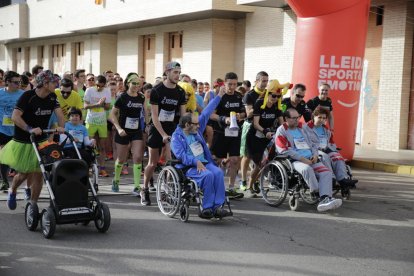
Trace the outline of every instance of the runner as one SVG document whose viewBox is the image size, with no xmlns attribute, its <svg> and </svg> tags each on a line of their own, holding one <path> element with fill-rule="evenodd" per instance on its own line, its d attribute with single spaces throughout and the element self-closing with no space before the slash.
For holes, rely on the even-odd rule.
<svg viewBox="0 0 414 276">
<path fill-rule="evenodd" d="M 14 124 L 11 118 L 16 103 L 20 97 L 24 92 L 23 90 L 19 89 L 20 85 L 20 75 L 13 71 L 9 71 L 5 73 L 4 79 L 6 87 L 4 88 L 0 88 L 0 118 L 2 119 L 2 123 L 0 125 L 0 148 L 2 148 L 13 138 L 14 132 Z M 2 184 L 0 188 L 1 191 L 7 191 L 9 187 L 8 179 L 7 179 L 9 168 L 7 165 L 1 164 L 0 166 L 1 170 Z"/>
<path fill-rule="evenodd" d="M 9 192 L 7 202 L 8 207 L 12 210 L 16 209 L 16 197 L 17 189 L 26 178 L 28 183 L 31 188 L 31 200 L 37 202 L 42 188 L 42 176 L 36 155 L 30 140 L 30 134 L 33 133 L 37 136 L 36 138 L 40 143 L 48 138 L 42 134 L 42 129 L 46 129 L 52 112 L 56 113 L 59 123 L 58 131 L 63 133 L 64 119 L 63 113 L 60 108 L 54 93 L 57 81 L 50 69 L 37 74 L 36 80 L 37 88 L 26 92 L 20 97 L 12 114 L 12 119 L 15 125 L 15 132 L 13 138 L 0 152 L 0 163 L 8 165 L 20 172 L 13 178 L 13 182 Z"/>
<path fill-rule="evenodd" d="M 107 138 L 107 123 L 105 110 L 110 109 L 111 97 L 111 93 L 109 89 L 105 87 L 106 83 L 106 78 L 100 74 L 96 79 L 96 86 L 88 88 L 85 93 L 84 102 L 84 106 L 87 110 L 86 125 L 90 138 L 95 138 L 99 147 L 100 154 L 98 157 L 100 167 L 99 171 L 99 175 L 103 177 L 109 177 L 105 169 L 105 158 L 106 154 L 105 149 L 105 141 Z"/>
<path fill-rule="evenodd" d="M 165 145 L 165 150 L 167 155 L 166 160 L 171 160 L 171 154 L 169 142 L 172 134 L 176 127 L 177 118 L 185 113 L 186 106 L 185 93 L 183 89 L 177 85 L 181 71 L 181 65 L 177 62 L 173 61 L 166 64 L 165 70 L 166 78 L 163 82 L 158 84 L 152 89 L 150 97 L 151 111 L 151 125 L 147 144 L 149 148 L 149 162 L 144 173 L 144 188 L 141 192 L 141 205 L 150 205 L 151 203 L 149 195 L 149 182 L 153 174 L 158 162 L 160 149 Z"/>
<path fill-rule="evenodd" d="M 143 154 L 143 131 L 145 127 L 145 110 L 144 108 L 145 98 L 143 94 L 139 92 L 141 86 L 141 82 L 137 73 L 129 73 L 126 78 L 125 85 L 127 92 L 120 95 L 116 100 L 111 112 L 110 117 L 116 129 L 115 137 L 115 141 L 117 149 L 117 159 L 115 163 L 115 175 L 112 184 L 112 192 L 119 192 L 119 183 L 121 171 L 123 163 L 127 160 L 130 149 L 129 146 L 131 143 L 131 148 L 133 163 L 134 185 L 133 194 L 138 196 L 140 193 L 140 185 Z"/>
</svg>

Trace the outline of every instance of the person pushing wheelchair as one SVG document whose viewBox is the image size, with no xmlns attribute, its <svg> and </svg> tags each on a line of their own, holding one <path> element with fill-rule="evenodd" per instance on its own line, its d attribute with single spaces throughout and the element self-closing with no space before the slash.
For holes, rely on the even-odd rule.
<svg viewBox="0 0 414 276">
<path fill-rule="evenodd" d="M 172 135 L 171 144 L 171 149 L 176 158 L 182 162 L 175 166 L 179 169 L 188 168 L 185 175 L 195 181 L 199 187 L 203 192 L 202 210 L 200 214 L 201 218 L 209 219 L 215 217 L 220 218 L 232 214 L 223 208 L 225 201 L 225 191 L 224 176 L 222 170 L 216 166 L 206 143 L 203 137 L 203 133 L 206 127 L 207 122 L 211 114 L 217 107 L 220 102 L 221 98 L 225 93 L 225 89 L 221 89 L 218 95 L 207 106 L 199 116 L 197 113 L 188 113 L 180 117 L 179 125 Z"/>
</svg>

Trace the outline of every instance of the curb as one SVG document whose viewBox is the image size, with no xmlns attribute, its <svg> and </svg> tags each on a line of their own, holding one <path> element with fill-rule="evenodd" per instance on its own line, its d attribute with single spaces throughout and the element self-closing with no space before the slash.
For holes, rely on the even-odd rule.
<svg viewBox="0 0 414 276">
<path fill-rule="evenodd" d="M 386 172 L 404 175 L 407 175 L 414 176 L 414 166 L 410 165 L 401 165 L 393 163 L 378 162 L 369 160 L 368 160 L 355 159 L 351 161 L 351 166 L 354 167 L 373 170 Z"/>
</svg>

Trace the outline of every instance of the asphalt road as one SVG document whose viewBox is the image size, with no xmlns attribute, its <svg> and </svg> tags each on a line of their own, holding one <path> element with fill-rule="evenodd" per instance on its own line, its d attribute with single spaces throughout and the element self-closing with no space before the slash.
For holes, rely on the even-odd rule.
<svg viewBox="0 0 414 276">
<path fill-rule="evenodd" d="M 98 233 L 92 222 L 89 226 L 73 225 L 58 225 L 54 238 L 50 240 L 43 239 L 39 229 L 35 232 L 29 232 L 24 225 L 24 201 L 19 201 L 16 211 L 8 211 L 2 195 L 0 199 L 0 275 L 214 275 L 399 275 L 414 275 L 414 178 L 376 172 L 359 170 L 354 172 L 360 182 L 351 199 L 345 202 L 342 208 L 323 214 L 317 212 L 315 206 L 304 206 L 300 212 L 290 211 L 287 204 L 274 208 L 267 206 L 261 198 L 231 201 L 236 216 L 219 221 L 208 221 L 198 218 L 193 208 L 188 224 L 166 217 L 160 213 L 155 203 L 155 194 L 152 194 L 153 205 L 149 207 L 141 206 L 137 198 L 130 195 L 114 195 L 109 192 L 109 184 L 103 184 L 101 199 L 109 205 L 112 217 L 111 227 L 106 234 Z M 120 191 L 129 191 L 131 187 L 126 177 Z M 48 204 L 44 199 L 39 206 L 44 207 Z"/>
</svg>

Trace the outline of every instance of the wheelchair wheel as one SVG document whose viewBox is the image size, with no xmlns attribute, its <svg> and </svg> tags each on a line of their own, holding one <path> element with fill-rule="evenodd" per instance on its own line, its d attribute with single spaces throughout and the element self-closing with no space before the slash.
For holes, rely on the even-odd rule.
<svg viewBox="0 0 414 276">
<path fill-rule="evenodd" d="M 319 199 L 311 193 L 309 188 L 307 186 L 305 187 L 301 187 L 300 191 L 299 192 L 302 199 L 307 203 L 311 205 L 318 203 Z"/>
<path fill-rule="evenodd" d="M 95 217 L 94 221 L 96 227 L 99 232 L 104 233 L 109 229 L 111 221 L 111 217 L 109 207 L 104 203 L 98 203 L 95 210 Z"/>
<path fill-rule="evenodd" d="M 287 187 L 288 185 L 288 179 L 286 171 L 283 165 L 278 161 L 272 161 L 264 166 L 262 170 L 260 177 L 260 189 L 262 196 L 266 203 L 273 207 L 277 207 L 283 203 L 287 195 L 288 191 Z"/>
<path fill-rule="evenodd" d="M 52 208 L 48 207 L 50 208 L 43 209 L 42 213 L 41 226 L 43 236 L 47 239 L 51 238 L 54 234 L 56 229 L 56 217 Z"/>
<path fill-rule="evenodd" d="M 26 227 L 27 227 L 29 231 L 35 231 L 37 228 L 39 220 L 39 211 L 37 203 L 33 201 L 29 201 L 26 205 L 25 210 L 25 217 Z"/>
<path fill-rule="evenodd" d="M 289 206 L 292 211 L 297 211 L 299 208 L 299 200 L 296 196 L 292 195 L 289 198 Z"/>
<path fill-rule="evenodd" d="M 181 205 L 180 210 L 180 220 L 183 222 L 188 222 L 189 216 L 189 209 L 188 205 L 189 203 L 187 202 L 185 202 Z"/>
<path fill-rule="evenodd" d="M 179 177 L 177 173 L 175 168 L 171 166 L 166 166 L 159 174 L 157 182 L 157 189 L 156 194 L 158 206 L 161 212 L 165 215 L 169 217 L 174 217 L 179 210 L 180 205 L 181 201 L 181 186 L 179 181 Z"/>
</svg>

